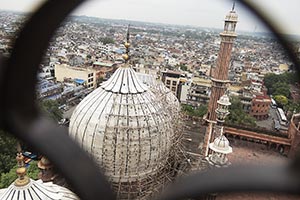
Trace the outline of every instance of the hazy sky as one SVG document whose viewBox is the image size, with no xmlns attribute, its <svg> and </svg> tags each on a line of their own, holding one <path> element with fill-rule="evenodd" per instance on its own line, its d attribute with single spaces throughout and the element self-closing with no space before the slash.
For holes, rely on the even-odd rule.
<svg viewBox="0 0 300 200">
<path fill-rule="evenodd" d="M 187 25 L 193 25 L 205 27 L 211 27 L 222 28 L 223 24 L 222 20 L 231 8 L 233 2 L 229 0 L 89 0 L 80 7 L 75 13 L 79 15 L 97 16 L 102 18 L 123 19 L 142 21 Z M 265 10 L 268 13 L 281 24 L 283 24 L 285 28 L 284 32 L 288 33 L 299 34 L 300 36 L 300 20 L 298 10 L 300 7 L 300 0 L 250 0 L 259 3 Z M 250 14 L 237 3 L 236 9 L 240 19 L 236 30 L 259 31 L 263 30 L 263 29 L 259 22 Z M 32 10 L 35 6 L 44 1 L 40 0 L 0 0 L 0 8 L 9 10 L 26 11 Z"/>
</svg>

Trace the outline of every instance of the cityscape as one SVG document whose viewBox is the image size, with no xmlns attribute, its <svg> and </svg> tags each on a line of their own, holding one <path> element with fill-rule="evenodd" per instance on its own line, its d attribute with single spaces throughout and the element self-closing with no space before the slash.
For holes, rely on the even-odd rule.
<svg viewBox="0 0 300 200">
<path fill-rule="evenodd" d="M 68 128 L 70 137 L 81 147 L 92 156 L 96 163 L 102 168 L 118 199 L 154 199 L 168 185 L 178 178 L 197 171 L 206 171 L 211 169 L 243 164 L 269 165 L 284 163 L 295 156 L 300 146 L 300 99 L 299 78 L 294 65 L 272 34 L 265 32 L 237 32 L 239 13 L 234 3 L 227 13 L 219 13 L 224 19 L 218 28 L 212 28 L 101 18 L 85 16 L 70 16 L 60 27 L 51 41 L 39 69 L 36 93 L 37 102 L 43 113 L 62 126 Z M 0 166 L 0 199 L 79 199 L 76 194 L 47 158 L 0 130 L 1 161 Z M 0 11 L 0 52 L 5 56 L 9 56 L 18 33 L 29 15 L 20 12 Z M 272 194 L 213 194 L 207 195 L 202 199 L 300 199 L 295 196 Z M 292 37 L 290 44 L 300 58 L 300 37 Z"/>
</svg>

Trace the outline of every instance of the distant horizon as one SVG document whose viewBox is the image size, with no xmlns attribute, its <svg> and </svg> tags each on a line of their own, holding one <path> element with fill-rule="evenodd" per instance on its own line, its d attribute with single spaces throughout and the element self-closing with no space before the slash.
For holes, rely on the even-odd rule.
<svg viewBox="0 0 300 200">
<path fill-rule="evenodd" d="M 108 18 L 90 15 L 73 13 L 69 16 L 74 17 L 87 17 L 105 20 L 118 21 L 124 21 L 133 22 L 146 23 L 164 25 L 174 26 L 189 27 L 196 28 L 209 29 L 213 29 L 222 31 L 223 29 L 223 27 L 210 27 L 197 25 L 183 24 L 177 24 L 161 22 L 146 21 L 136 20 L 126 19 L 118 18 L 120 19 L 114 18 Z M 245 33 L 259 35 L 259 34 L 272 35 L 273 33 L 267 30 L 260 30 L 255 32 L 248 30 L 240 30 L 242 29 L 235 31 L 238 33 Z M 33 13 L 30 11 L 21 11 L 4 9 L 0 9 L 0 11 L 24 14 L 28 14 Z M 297 40 L 300 40 L 300 34 L 298 34 L 282 33 L 281 35 L 293 37 L 297 37 Z"/>
<path fill-rule="evenodd" d="M 81 16 L 82 15 L 107 19 L 120 19 L 147 22 L 168 24 L 181 25 L 188 25 L 198 27 L 206 27 L 219 28 L 223 27 L 223 21 L 226 14 L 232 9 L 232 0 L 187 0 L 183 1 L 167 0 L 162 1 L 160 0 L 90 0 L 85 2 L 75 10 L 72 14 Z M 251 0 L 251 2 L 257 4 L 267 15 L 271 16 L 274 21 L 278 23 L 281 28 L 280 32 L 295 35 L 300 35 L 300 26 L 296 26 L 294 22 L 298 15 L 300 4 L 300 0 L 291 0 L 287 3 L 280 0 Z M 239 17 L 239 21 L 237 27 L 237 31 L 256 32 L 268 32 L 265 26 L 238 1 L 236 1 L 235 9 Z M 0 7 L 4 10 L 28 12 L 34 10 L 42 4 L 45 0 L 9 0 L 9 1 L 0 1 Z"/>
</svg>

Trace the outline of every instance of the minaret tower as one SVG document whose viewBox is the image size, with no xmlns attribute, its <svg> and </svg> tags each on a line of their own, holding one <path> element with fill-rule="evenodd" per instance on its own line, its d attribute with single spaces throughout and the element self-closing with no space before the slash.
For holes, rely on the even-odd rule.
<svg viewBox="0 0 300 200">
<path fill-rule="evenodd" d="M 209 124 L 208 125 L 206 133 L 204 140 L 204 152 L 205 156 L 208 156 L 209 150 L 209 145 L 215 137 L 213 125 L 217 123 L 217 115 L 216 110 L 218 106 L 218 100 L 224 95 L 226 90 L 229 83 L 228 77 L 228 73 L 230 62 L 233 43 L 237 35 L 236 35 L 235 31 L 236 25 L 238 21 L 238 16 L 235 10 L 235 1 L 233 4 L 232 10 L 226 15 L 225 19 L 224 32 L 220 33 L 221 41 L 216 67 L 211 71 L 212 79 L 211 77 L 212 83 L 211 92 L 207 115 L 206 114 L 206 119 Z"/>
<path fill-rule="evenodd" d="M 220 98 L 226 92 L 227 86 L 229 82 L 228 77 L 228 73 L 230 62 L 233 43 L 237 35 L 236 36 L 235 30 L 238 19 L 238 15 L 236 14 L 235 7 L 235 3 L 234 3 L 231 11 L 226 15 L 225 19 L 224 32 L 220 33 L 221 39 L 220 49 L 218 55 L 216 67 L 213 71 L 212 76 L 212 83 L 210 99 L 208 107 L 207 120 L 212 122 L 216 122 L 216 115 L 215 111 L 217 107 L 217 102 Z"/>
</svg>

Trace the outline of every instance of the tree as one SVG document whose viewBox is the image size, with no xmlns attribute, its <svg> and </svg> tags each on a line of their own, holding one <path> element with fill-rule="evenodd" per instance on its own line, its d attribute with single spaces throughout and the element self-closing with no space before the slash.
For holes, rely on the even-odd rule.
<svg viewBox="0 0 300 200">
<path fill-rule="evenodd" d="M 203 117 L 207 112 L 207 105 L 201 105 L 198 107 L 194 108 L 193 106 L 189 105 L 185 105 L 183 104 L 181 108 L 183 109 L 181 110 L 187 114 L 187 115 L 192 116 L 199 117 Z"/>
<path fill-rule="evenodd" d="M 288 104 L 288 98 L 286 96 L 282 95 L 278 95 L 274 96 L 274 99 L 279 107 L 283 108 L 284 107 Z"/>
<path fill-rule="evenodd" d="M 273 91 L 274 91 L 272 95 L 274 96 L 277 95 L 281 95 L 287 97 L 291 96 L 290 95 L 289 86 L 287 83 L 279 82 L 277 84 L 276 82 L 273 86 Z"/>
<path fill-rule="evenodd" d="M 199 107 L 194 110 L 194 115 L 198 117 L 203 117 L 207 112 L 207 105 L 200 105 Z"/>
<path fill-rule="evenodd" d="M 104 45 L 109 44 L 113 44 L 116 42 L 112 39 L 114 38 L 106 37 L 102 37 L 104 38 L 100 38 L 100 40 Z"/>
<path fill-rule="evenodd" d="M 179 66 L 182 71 L 187 71 L 188 69 L 186 65 L 184 64 L 179 64 L 181 65 L 177 65 L 178 68 Z"/>
<path fill-rule="evenodd" d="M 0 179 L 0 188 L 6 188 L 18 178 L 18 177 L 16 173 L 17 165 L 14 166 L 14 167 L 10 169 L 10 171 L 6 173 L 2 173 Z"/>
<path fill-rule="evenodd" d="M 56 121 L 60 121 L 63 117 L 63 112 L 58 108 L 59 106 L 58 102 L 53 100 L 44 100 L 40 102 L 40 106 L 41 110 L 45 112 L 50 118 Z"/>
<path fill-rule="evenodd" d="M 0 179 L 0 188 L 6 188 L 18 178 L 17 173 L 16 175 L 16 170 L 18 167 L 15 163 L 14 167 L 9 170 L 10 171 L 6 173 L 2 173 Z M 31 178 L 32 179 L 37 180 L 38 178 L 38 174 L 40 171 L 37 166 L 37 162 L 36 161 L 32 161 L 31 160 L 30 165 L 27 169 L 27 176 Z M 15 162 L 16 164 L 16 161 Z"/>
<path fill-rule="evenodd" d="M 15 164 L 16 150 L 17 140 L 12 136 L 3 131 L 0 130 L 0 147 L 1 151 L 0 156 L 0 174 L 8 172 Z"/>
<path fill-rule="evenodd" d="M 229 108 L 229 112 L 230 112 L 229 116 L 227 116 L 226 121 L 227 123 L 236 125 L 249 126 L 255 127 L 256 126 L 256 122 L 255 118 L 246 113 L 243 108 L 242 104 L 239 98 L 237 97 L 231 97 L 230 99 L 231 104 Z"/>
<path fill-rule="evenodd" d="M 181 107 L 182 111 L 187 113 L 188 114 L 193 113 L 193 107 L 192 106 L 183 104 Z"/>
<path fill-rule="evenodd" d="M 268 90 L 268 94 L 273 95 L 283 95 L 287 97 L 289 97 L 289 84 L 294 84 L 298 82 L 299 82 L 299 78 L 297 74 L 295 73 L 289 72 L 285 72 L 285 73 L 277 75 L 273 73 L 272 73 L 265 75 L 264 79 L 264 83 Z"/>
<path fill-rule="evenodd" d="M 38 179 L 38 175 L 40 171 L 37 164 L 37 161 L 32 161 L 31 160 L 30 165 L 27 170 L 27 174 L 29 178 L 30 177 L 32 179 L 36 180 Z"/>
</svg>

